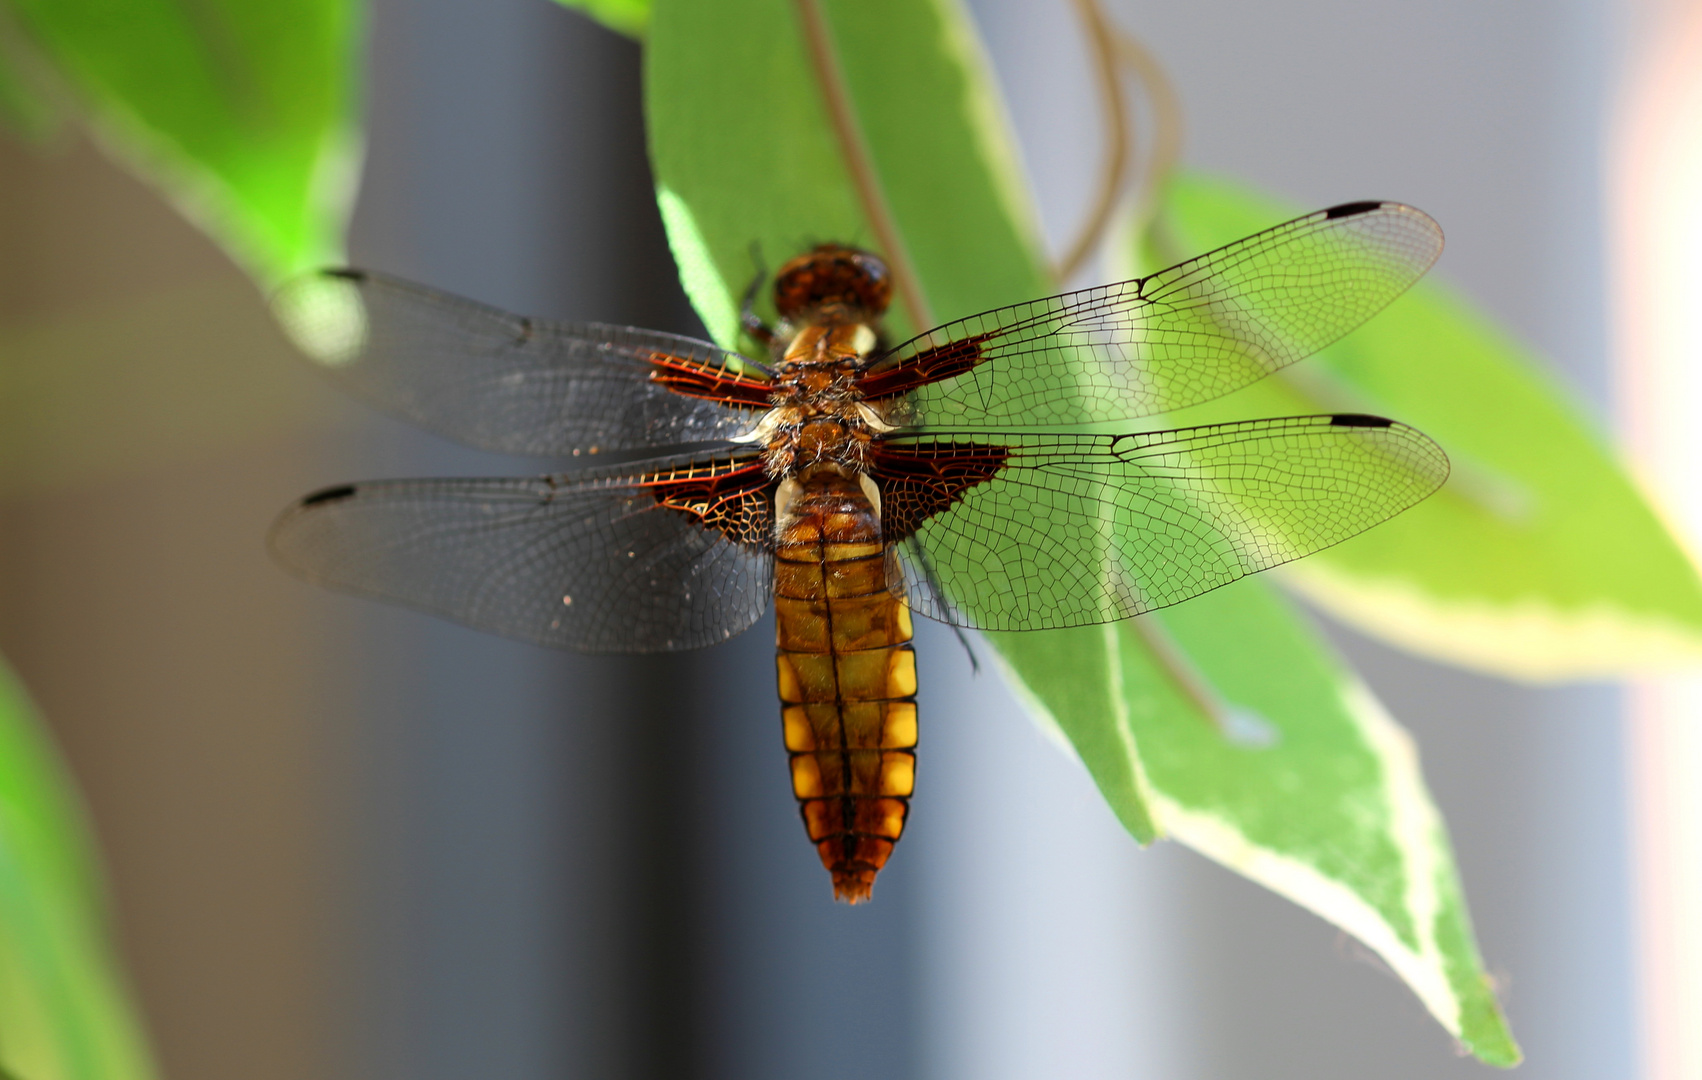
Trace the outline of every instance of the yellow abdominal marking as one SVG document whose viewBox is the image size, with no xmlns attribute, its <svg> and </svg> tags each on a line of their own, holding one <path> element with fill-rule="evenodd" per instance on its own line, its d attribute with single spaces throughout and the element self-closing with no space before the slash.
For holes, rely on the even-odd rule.
<svg viewBox="0 0 1702 1080">
<path fill-rule="evenodd" d="M 775 490 L 777 671 L 783 735 L 793 788 L 808 835 L 833 880 L 836 897 L 854 903 L 867 900 L 876 877 L 903 831 L 915 779 L 917 677 L 910 612 L 905 602 L 891 591 L 880 524 L 878 487 L 868 475 L 840 464 L 822 463 L 781 479 Z"/>
</svg>

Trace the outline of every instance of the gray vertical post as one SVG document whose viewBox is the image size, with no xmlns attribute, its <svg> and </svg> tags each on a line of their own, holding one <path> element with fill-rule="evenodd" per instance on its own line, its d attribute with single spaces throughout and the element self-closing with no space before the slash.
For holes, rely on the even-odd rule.
<svg viewBox="0 0 1702 1080">
<path fill-rule="evenodd" d="M 368 614 L 368 715 L 360 802 L 376 825 L 355 840 L 369 879 L 353 938 L 367 955 L 352 1037 L 371 1077 L 691 1076 L 694 950 L 688 931 L 698 889 L 691 860 L 689 709 L 698 663 L 690 658 L 593 658 L 557 654 L 398 612 Z M 483 3 L 379 3 L 374 28 L 370 156 L 353 240 L 358 261 L 505 307 L 540 316 L 678 325 L 685 317 L 649 192 L 638 108 L 638 46 L 543 0 L 499 0 Z M 352 460 L 365 474 L 525 474 L 550 464 L 477 454 L 375 419 Z"/>
</svg>

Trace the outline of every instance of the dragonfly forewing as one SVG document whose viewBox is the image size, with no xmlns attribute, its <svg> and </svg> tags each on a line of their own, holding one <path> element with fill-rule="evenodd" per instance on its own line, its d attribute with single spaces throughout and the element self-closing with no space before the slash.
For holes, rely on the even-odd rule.
<svg viewBox="0 0 1702 1080">
<path fill-rule="evenodd" d="M 1131 419 L 1179 409 L 1221 397 L 1316 352 L 1365 322 L 1421 277 L 1441 253 L 1441 228 L 1423 212 L 1396 202 L 1349 204 L 1302 217 L 1143 278 L 1001 308 L 942 326 L 900 346 L 872 364 L 864 386 L 869 396 L 890 395 L 889 418 L 897 424 L 928 431 L 1054 428 Z"/>
<path fill-rule="evenodd" d="M 283 286 L 272 303 L 279 320 L 333 381 L 370 404 L 434 432 L 478 448 L 506 453 L 566 457 L 729 441 L 750 433 L 765 405 L 767 373 L 738 355 L 687 337 L 620 326 L 562 323 L 528 318 L 370 271 L 339 270 L 305 277 Z M 742 406 L 674 392 L 658 377 L 680 368 L 710 372 L 742 390 Z"/>
</svg>

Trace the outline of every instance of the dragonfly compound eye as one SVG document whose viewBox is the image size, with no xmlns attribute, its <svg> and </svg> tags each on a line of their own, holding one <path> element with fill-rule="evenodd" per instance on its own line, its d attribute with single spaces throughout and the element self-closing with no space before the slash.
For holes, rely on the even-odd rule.
<svg viewBox="0 0 1702 1080">
<path fill-rule="evenodd" d="M 891 276 L 886 264 L 875 255 L 853 248 L 825 243 L 787 262 L 775 277 L 775 300 L 777 313 L 790 322 L 804 322 L 815 316 L 842 313 L 853 319 L 877 319 L 889 305 L 891 294 Z"/>
</svg>

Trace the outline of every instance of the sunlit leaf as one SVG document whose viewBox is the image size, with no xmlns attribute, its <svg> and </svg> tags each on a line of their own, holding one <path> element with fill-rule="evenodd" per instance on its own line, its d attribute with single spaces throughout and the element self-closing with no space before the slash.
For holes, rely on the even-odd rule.
<svg viewBox="0 0 1702 1080">
<path fill-rule="evenodd" d="M 265 282 L 337 259 L 359 157 L 355 115 L 355 65 L 360 44 L 361 6 L 356 0 L 300 0 L 287 4 L 226 0 L 4 0 L 17 27 L 77 95 L 100 142 L 128 166 L 158 186 L 182 210 Z"/>
<path fill-rule="evenodd" d="M 771 264 L 826 239 L 878 246 L 847 169 L 825 104 L 820 95 L 792 0 L 741 0 L 728 4 L 664 3 L 657 7 L 649 39 L 646 94 L 652 155 L 671 236 L 683 231 L 694 237 L 682 254 L 688 289 L 714 332 L 729 333 L 737 298 L 760 267 L 752 252 Z M 1038 231 L 976 40 L 958 20 L 955 4 L 878 2 L 822 4 L 862 129 L 934 322 L 1043 294 L 1052 288 L 1037 260 Z M 901 304 L 889 325 L 904 336 L 919 319 Z M 944 169 L 940 162 L 964 162 L 967 167 Z"/>
<path fill-rule="evenodd" d="M 1606 446 L 1605 439 L 1542 369 L 1540 361 L 1440 281 L 1426 280 L 1361 329 L 1309 362 L 1221 403 L 1184 414 L 1188 419 L 1353 409 L 1393 416 L 1420 428 L 1444 445 L 1455 465 L 1444 492 L 1382 527 L 1287 569 L 1284 579 L 1332 613 L 1413 650 L 1493 673 L 1536 679 L 1629 674 L 1702 664 L 1702 579 Z M 1294 208 L 1228 181 L 1186 174 L 1173 182 L 1144 258 L 1154 264 L 1220 244 L 1292 216 Z"/>
<path fill-rule="evenodd" d="M 18 1080 L 147 1080 L 155 1075 L 135 1016 L 130 1010 L 107 936 L 101 895 L 89 835 L 64 770 L 10 673 L 0 668 L 0 1066 Z"/>
<path fill-rule="evenodd" d="M 1369 691 L 1271 588 L 1248 579 L 1140 620 L 1078 630 L 990 635 L 1005 662 L 1020 672 L 1057 672 L 1062 657 L 1086 657 L 1084 668 L 1108 671 L 1108 705 L 1079 705 L 1089 695 L 1077 685 L 1072 694 L 1035 692 L 1038 704 L 1072 741 L 1115 808 L 1117 800 L 1107 779 L 1136 776 L 1159 835 L 1179 841 L 1346 929 L 1384 958 L 1464 1047 L 1489 1064 L 1512 1066 L 1520 1058 L 1481 966 L 1443 822 L 1426 791 L 1413 742 Z"/>
<path fill-rule="evenodd" d="M 1040 716 L 1065 734 L 1128 830 L 1142 842 L 1168 834 L 1328 918 L 1382 953 L 1448 1030 L 1484 1061 L 1510 1065 L 1518 1056 L 1482 974 L 1445 835 L 1406 737 L 1306 625 L 1259 581 L 1247 581 L 1149 618 L 1078 630 L 989 635 L 1015 685 Z M 905 257 L 916 269 L 920 305 L 902 302 L 894 312 L 895 333 L 1054 291 L 1039 255 L 1032 210 L 979 46 L 963 11 L 953 0 L 824 0 L 818 5 L 831 47 L 831 64 L 812 51 L 798 0 L 657 0 L 647 40 L 647 116 L 661 207 L 688 294 L 721 344 L 738 344 L 737 300 L 759 269 L 821 240 L 849 241 L 884 250 L 818 78 L 824 70 L 842 70 L 846 100 Z"/>
</svg>

